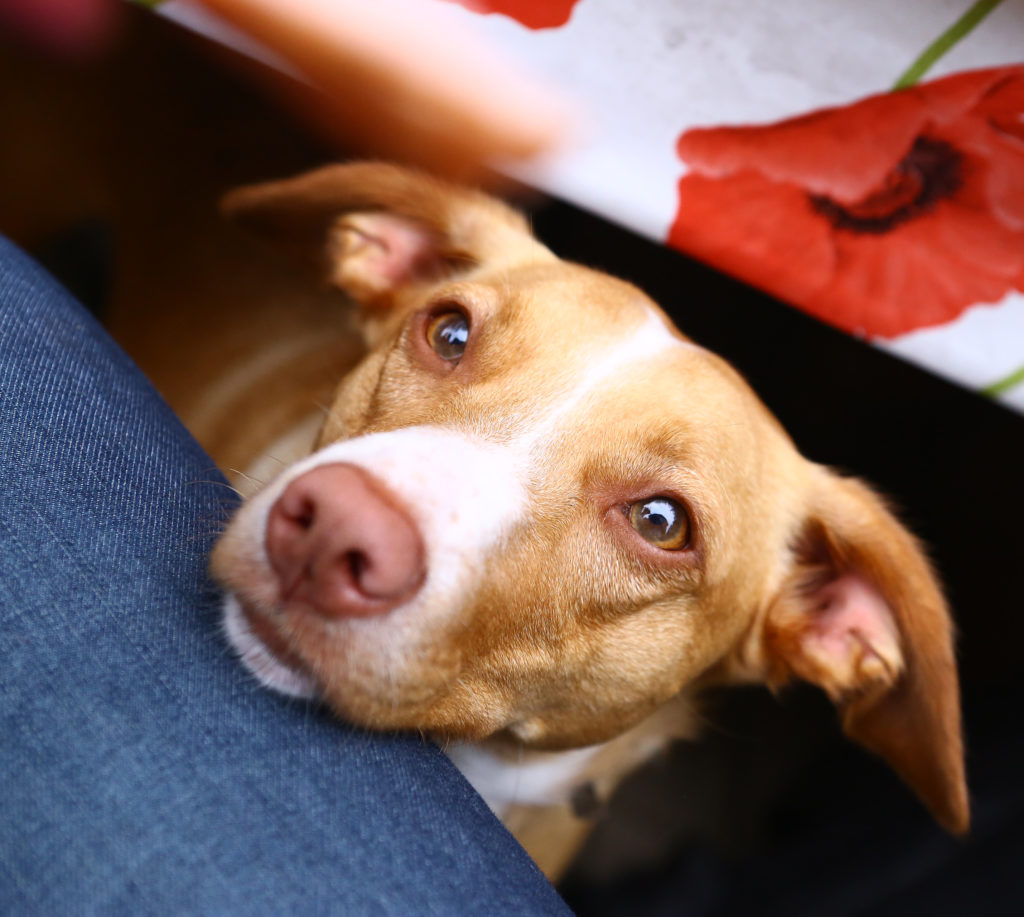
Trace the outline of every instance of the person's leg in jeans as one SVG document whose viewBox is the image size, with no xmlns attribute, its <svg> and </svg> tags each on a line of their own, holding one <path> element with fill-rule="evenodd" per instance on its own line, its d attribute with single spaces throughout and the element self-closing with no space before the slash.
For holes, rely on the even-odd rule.
<svg viewBox="0 0 1024 917">
<path fill-rule="evenodd" d="M 0 244 L 0 913 L 406 914 L 561 913 L 565 908 L 551 887 L 438 750 L 417 738 L 371 735 L 346 728 L 318 710 L 279 698 L 258 687 L 229 653 L 219 631 L 217 600 L 206 582 L 206 552 L 231 505 L 230 492 L 207 458 L 129 361 L 67 293 L 5 240 Z"/>
</svg>

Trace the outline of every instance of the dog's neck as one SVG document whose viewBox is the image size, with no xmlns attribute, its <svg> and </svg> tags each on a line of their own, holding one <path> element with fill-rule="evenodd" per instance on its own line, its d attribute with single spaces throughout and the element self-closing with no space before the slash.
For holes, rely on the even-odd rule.
<svg viewBox="0 0 1024 917">
<path fill-rule="evenodd" d="M 443 750 L 497 816 L 503 818 L 513 806 L 565 806 L 578 811 L 582 800 L 604 802 L 628 773 L 663 749 L 673 740 L 694 737 L 698 729 L 693 699 L 687 694 L 681 694 L 634 727 L 606 742 L 577 749 L 550 751 L 529 748 L 503 735 L 477 743 L 453 743 Z"/>
</svg>

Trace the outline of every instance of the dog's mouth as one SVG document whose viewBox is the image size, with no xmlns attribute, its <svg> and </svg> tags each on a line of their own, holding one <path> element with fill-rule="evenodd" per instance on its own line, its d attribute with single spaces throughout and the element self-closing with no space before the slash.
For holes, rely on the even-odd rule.
<svg viewBox="0 0 1024 917">
<path fill-rule="evenodd" d="M 260 682 L 281 692 L 294 697 L 311 698 L 318 696 L 320 692 L 316 681 L 306 665 L 289 646 L 271 622 L 258 613 L 250 609 L 236 596 L 230 594 L 225 603 L 224 625 L 229 641 L 239 655 L 244 665 Z"/>
<path fill-rule="evenodd" d="M 454 665 L 451 656 L 440 647 L 434 647 L 430 655 L 430 665 L 415 678 L 400 673 L 393 678 L 383 675 L 395 661 L 377 657 L 373 652 L 349 655 L 343 651 L 347 643 L 329 646 L 336 656 L 330 660 L 321 680 L 314 673 L 315 668 L 287 643 L 275 621 L 230 593 L 224 605 L 224 628 L 229 642 L 245 667 L 262 685 L 290 697 L 323 702 L 346 721 L 369 728 L 430 730 L 440 735 L 473 738 L 491 732 L 493 728 L 482 729 L 474 720 L 452 733 L 451 714 L 445 703 Z"/>
</svg>

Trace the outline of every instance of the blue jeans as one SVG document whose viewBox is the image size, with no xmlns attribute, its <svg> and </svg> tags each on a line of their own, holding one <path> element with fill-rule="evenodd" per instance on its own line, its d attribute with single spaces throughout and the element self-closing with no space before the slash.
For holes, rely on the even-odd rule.
<svg viewBox="0 0 1024 917">
<path fill-rule="evenodd" d="M 345 727 L 318 708 L 274 696 L 256 685 L 230 654 L 219 630 L 218 601 L 206 578 L 206 556 L 213 538 L 233 507 L 232 493 L 209 460 L 129 360 L 64 290 L 14 247 L 0 238 L 0 914 L 533 914 L 568 913 L 555 892 L 443 755 L 417 737 L 368 734 Z"/>
</svg>

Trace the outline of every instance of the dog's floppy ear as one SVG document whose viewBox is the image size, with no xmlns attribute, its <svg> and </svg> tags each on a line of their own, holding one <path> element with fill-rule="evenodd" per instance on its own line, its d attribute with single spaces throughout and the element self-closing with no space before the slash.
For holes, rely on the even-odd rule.
<svg viewBox="0 0 1024 917">
<path fill-rule="evenodd" d="M 963 761 L 958 682 L 953 649 L 952 626 L 942 592 L 920 547 L 867 486 L 816 467 L 807 513 L 793 545 L 794 557 L 789 575 L 766 614 L 763 636 L 769 683 L 779 684 L 794 676 L 823 687 L 838 707 L 846 734 L 883 758 L 911 786 L 939 822 L 954 834 L 966 832 L 970 820 Z"/>
<path fill-rule="evenodd" d="M 316 269 L 321 276 L 364 305 L 387 307 L 397 291 L 411 284 L 437 280 L 484 264 L 510 264 L 529 259 L 549 259 L 555 257 L 532 237 L 525 219 L 506 205 L 478 191 L 452 185 L 415 170 L 382 163 L 367 162 L 329 166 L 290 179 L 240 188 L 227 194 L 221 204 L 225 215 L 258 233 Z"/>
</svg>

